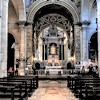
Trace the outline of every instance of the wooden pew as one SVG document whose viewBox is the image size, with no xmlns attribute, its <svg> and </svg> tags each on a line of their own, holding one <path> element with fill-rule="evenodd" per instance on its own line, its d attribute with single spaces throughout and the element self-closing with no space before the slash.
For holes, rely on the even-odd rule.
<svg viewBox="0 0 100 100">
<path fill-rule="evenodd" d="M 4 90 L 7 88 L 8 90 L 8 86 L 10 90 L 10 87 L 11 87 L 11 90 L 14 92 L 12 92 L 9 90 L 9 94 L 13 96 L 14 95 L 13 99 L 11 96 L 8 98 L 11 98 L 11 100 L 15 99 L 15 93 L 16 95 L 19 91 L 20 94 L 19 98 L 20 97 L 21 98 L 27 97 L 30 96 L 30 92 L 32 95 L 32 92 L 36 91 L 34 90 L 38 88 L 38 76 L 32 76 L 34 77 L 30 76 L 22 76 L 18 77 L 13 77 L 9 78 L 9 77 L 4 78 L 0 78 L 1 87 L 3 87 L 4 83 L 5 85 L 4 89 L 5 88 Z M 17 85 L 20 84 L 19 90 L 18 91 L 18 86 L 16 89 L 16 85 Z M 13 89 L 10 85 L 13 83 L 14 84 Z M 4 93 L 3 92 L 5 91 L 0 91 L 2 92 L 2 96 Z M 24 93 L 24 97 L 21 95 L 23 93 Z M 3 90 L 2 88 L 1 90 Z"/>
<path fill-rule="evenodd" d="M 21 76 L 17 77 L 13 77 L 12 79 L 17 80 L 24 80 L 28 82 L 28 85 L 32 84 L 33 89 L 37 89 L 38 87 L 38 76 Z"/>
<path fill-rule="evenodd" d="M 7 80 L 20 81 L 26 81 L 27 83 L 27 92 L 28 94 L 26 95 L 30 96 L 31 96 L 31 95 L 38 87 L 38 77 L 36 76 L 17 76 L 19 77 L 8 78 Z M 25 87 L 24 85 L 23 87 Z"/>
<path fill-rule="evenodd" d="M 9 83 L 5 81 L 6 82 L 1 82 L 0 80 L 0 98 L 3 100 L 4 99 L 5 100 L 6 98 L 11 100 L 15 100 L 15 98 L 20 99 L 24 97 L 22 97 L 21 84 L 17 84 L 10 82 Z M 14 90 L 19 89 L 19 94 L 18 92 L 16 96 L 16 91 Z"/>
<path fill-rule="evenodd" d="M 86 90 L 84 94 L 82 93 L 84 98 L 87 99 L 96 100 L 100 100 L 100 83 L 86 83 Z"/>
<path fill-rule="evenodd" d="M 97 84 L 95 83 L 99 83 L 100 83 L 100 82 L 100 78 L 95 78 L 91 77 L 85 78 L 87 77 L 83 78 L 85 77 L 70 77 L 69 75 L 68 80 L 68 86 L 72 91 L 73 92 L 74 92 L 76 97 L 83 98 L 83 96 L 86 100 L 87 97 L 90 97 L 86 94 L 92 95 L 95 93 L 93 92 L 98 92 L 98 98 L 100 94 L 99 95 L 99 90 L 97 86 L 96 88 Z M 92 86 L 93 88 L 95 84 L 95 89 L 90 87 Z M 88 87 L 86 86 L 88 83 Z M 99 84 L 99 88 L 100 86 L 100 84 Z M 94 97 L 95 96 L 91 97 L 94 98 Z M 86 92 L 87 90 L 87 94 Z M 96 95 L 95 97 L 97 97 Z"/>
</svg>

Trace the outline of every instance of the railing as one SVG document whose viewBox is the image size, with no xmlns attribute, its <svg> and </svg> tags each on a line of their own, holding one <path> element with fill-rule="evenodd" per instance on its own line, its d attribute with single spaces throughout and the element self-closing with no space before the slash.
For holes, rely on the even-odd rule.
<svg viewBox="0 0 100 100">
<path fill-rule="evenodd" d="M 72 73 L 72 69 L 62 69 L 62 75 L 61 73 L 62 77 L 64 75 L 70 75 L 68 74 Z M 46 69 L 41 69 L 39 70 L 35 70 L 35 74 L 37 71 L 38 75 L 42 76 L 41 75 L 43 75 L 43 76 L 46 75 L 45 70 Z M 34 71 L 33 71 L 28 74 L 34 74 Z"/>
</svg>

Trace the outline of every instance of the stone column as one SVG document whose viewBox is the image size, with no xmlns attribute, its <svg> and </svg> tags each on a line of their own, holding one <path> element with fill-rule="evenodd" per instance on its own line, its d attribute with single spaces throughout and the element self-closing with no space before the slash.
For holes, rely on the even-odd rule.
<svg viewBox="0 0 100 100">
<path fill-rule="evenodd" d="M 79 44 L 81 43 L 80 40 L 81 40 L 80 37 L 80 27 L 76 25 L 74 26 L 75 32 L 75 58 L 76 56 L 75 60 L 74 58 L 76 67 L 79 66 L 80 66 L 81 62 L 81 51 L 82 47 L 80 50 L 81 45 Z"/>
<path fill-rule="evenodd" d="M 9 0 L 0 0 L 0 5 L 2 5 L 1 16 L 0 14 L 1 18 L 0 16 L 1 22 L 1 26 L 0 31 L 1 29 L 0 40 L 0 59 L 1 57 L 0 62 L 0 66 L 1 70 L 0 73 L 0 77 L 7 77 L 7 49 L 8 35 L 8 4 Z"/>
<path fill-rule="evenodd" d="M 87 48 L 86 43 L 87 45 L 86 40 L 86 35 L 87 29 L 87 25 L 83 25 L 82 28 L 82 49 L 81 47 L 82 51 L 82 61 L 88 60 L 87 59 L 87 51 L 86 53 L 87 49 L 86 51 Z"/>
<path fill-rule="evenodd" d="M 84 21 L 83 23 L 82 21 L 82 31 L 81 35 L 82 33 L 81 40 L 81 58 L 82 63 L 83 65 L 84 61 L 88 61 L 88 38 L 87 40 L 88 37 L 87 28 L 89 24 L 89 22 L 88 21 Z"/>
<path fill-rule="evenodd" d="M 100 44 L 99 46 L 100 40 L 100 0 L 97 0 L 97 13 L 98 25 L 98 61 L 99 73 L 99 78 L 100 76 Z"/>
<path fill-rule="evenodd" d="M 81 0 L 81 21 L 84 21 L 89 19 L 89 3 L 90 5 L 89 1 L 91 0 Z"/>
<path fill-rule="evenodd" d="M 1 44 L 1 22 L 2 10 L 2 0 L 0 0 L 0 46 Z M 0 57 L 0 67 L 1 65 L 1 55 Z M 0 47 L 0 56 L 1 54 L 1 45 Z M 0 70 L 1 72 L 1 67 Z"/>
<path fill-rule="evenodd" d="M 20 65 L 18 71 L 19 75 L 24 76 L 22 75 L 26 75 L 25 74 L 26 60 L 26 31 L 25 22 L 19 22 L 20 34 Z"/>
</svg>

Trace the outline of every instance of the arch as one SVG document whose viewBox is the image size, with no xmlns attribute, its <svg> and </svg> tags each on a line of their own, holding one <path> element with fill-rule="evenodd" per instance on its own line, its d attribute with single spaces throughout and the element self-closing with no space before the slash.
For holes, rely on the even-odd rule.
<svg viewBox="0 0 100 100">
<path fill-rule="evenodd" d="M 13 1 L 15 0 L 10 0 L 9 3 L 8 7 L 9 5 L 10 8 L 11 5 L 13 12 L 14 10 L 14 17 L 15 15 L 17 19 L 18 17 L 18 13 L 17 9 L 16 5 L 17 7 L 16 2 Z M 10 11 L 9 8 L 8 8 L 9 12 Z"/>
<path fill-rule="evenodd" d="M 19 21 L 26 21 L 26 13 L 25 4 L 25 0 L 17 0 L 18 2 L 17 1 L 18 7 L 19 17 Z"/>
<path fill-rule="evenodd" d="M 94 31 L 89 35 L 88 42 L 89 43 L 91 38 L 93 34 L 97 32 L 96 30 Z"/>
<path fill-rule="evenodd" d="M 15 33 L 14 34 L 11 30 L 9 31 L 8 29 L 8 34 L 11 34 L 15 40 L 15 43 L 18 43 L 18 39 Z"/>
<path fill-rule="evenodd" d="M 92 0 L 91 3 L 92 6 L 97 5 L 97 1 L 96 0 Z"/>
<path fill-rule="evenodd" d="M 69 0 L 65 1 L 57 1 L 53 2 L 51 1 L 47 1 L 39 0 L 41 1 L 36 1 L 30 6 L 29 11 L 27 17 L 27 18 L 29 22 L 33 22 L 34 17 L 37 11 L 41 8 L 45 6 L 53 3 L 56 4 L 60 5 L 68 9 L 72 15 L 74 20 L 74 23 L 79 22 L 80 18 L 79 17 L 79 13 L 77 7 L 70 1 Z"/>
<path fill-rule="evenodd" d="M 89 11 L 90 15 L 91 18 L 91 13 L 94 6 L 98 7 L 97 6 L 97 1 L 95 0 L 91 0 L 90 3 L 91 1 L 89 9 L 90 13 Z"/>
<path fill-rule="evenodd" d="M 14 71 L 14 50 L 15 52 L 14 47 L 15 40 L 12 34 L 10 33 L 8 33 L 8 53 L 7 66 L 7 73 L 10 67 L 12 67 Z M 14 74 L 14 73 L 13 72 L 13 74 Z"/>
<path fill-rule="evenodd" d="M 25 0 L 12 0 L 8 2 L 12 2 L 13 6 L 17 16 L 19 19 L 19 21 L 26 21 L 26 11 L 25 4 Z"/>
<path fill-rule="evenodd" d="M 97 36 L 97 32 L 96 32 L 93 34 L 92 35 L 90 39 L 89 50 L 89 60 L 90 58 L 93 62 L 97 62 L 98 54 L 98 45 Z"/>
</svg>

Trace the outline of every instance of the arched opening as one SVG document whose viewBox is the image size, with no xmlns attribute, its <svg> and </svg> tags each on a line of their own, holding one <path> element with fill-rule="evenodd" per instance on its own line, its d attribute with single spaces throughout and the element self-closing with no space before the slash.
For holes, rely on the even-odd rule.
<svg viewBox="0 0 100 100">
<path fill-rule="evenodd" d="M 45 49 L 46 50 L 46 46 L 46 45 L 42 47 L 41 47 L 42 45 L 39 46 L 38 44 L 43 42 L 44 42 L 44 40 L 40 43 L 41 37 L 39 38 L 40 35 L 42 31 L 51 25 L 52 24 L 50 24 L 46 26 L 47 22 L 48 24 L 48 19 L 47 15 L 57 15 L 64 16 L 62 17 L 57 17 L 58 21 L 57 23 L 56 21 L 56 24 L 53 24 L 57 27 L 59 27 L 68 35 L 70 36 L 66 36 L 69 40 L 66 39 L 66 41 L 64 43 L 67 48 L 68 43 L 69 45 L 69 47 L 67 51 L 64 49 L 67 49 L 62 46 L 62 49 L 66 51 L 66 52 L 67 54 L 63 56 L 63 58 L 59 57 L 62 59 L 67 61 L 68 60 L 69 60 L 67 56 L 73 56 L 75 54 L 75 50 L 73 48 L 75 47 L 74 44 L 75 43 L 74 40 L 74 32 L 75 32 L 74 30 L 75 26 L 74 28 L 74 23 L 79 22 L 79 18 L 80 19 L 78 14 L 79 14 L 78 10 L 76 6 L 73 2 L 67 1 L 55 1 L 53 2 L 52 0 L 48 1 L 44 1 L 40 0 L 39 2 L 32 1 L 34 2 L 30 4 L 32 5 L 30 5 L 29 10 L 27 14 L 27 18 L 29 22 L 32 22 L 33 20 L 33 27 L 32 31 L 33 31 L 31 35 L 32 35 L 32 46 L 33 58 L 35 58 L 31 61 L 35 62 L 36 58 L 37 59 L 35 55 L 37 50 L 38 50 L 38 46 L 41 49 L 41 53 L 43 49 L 44 47 Z M 63 25 L 60 25 L 61 23 L 65 24 L 66 21 L 61 22 L 64 18 L 67 19 L 68 19 L 68 23 L 70 23 L 72 30 L 71 31 L 70 29 L 68 33 L 68 30 L 64 30 L 64 29 Z M 39 53 L 41 56 L 42 55 L 46 55 L 38 58 L 44 59 L 43 60 L 47 58 L 46 54 L 48 53 L 45 54 L 46 51 L 42 53 L 43 54 L 40 54 L 40 52 Z M 49 21 L 53 22 L 51 21 L 55 21 L 57 20 L 53 17 L 49 19 L 51 20 Z M 66 23 L 65 28 L 67 28 L 67 24 Z M 70 39 L 70 37 L 73 37 L 73 39 Z M 74 47 L 72 48 L 71 49 L 70 51 L 70 46 L 71 47 Z M 70 32 L 72 32 L 72 34 L 71 36 Z M 70 42 L 73 41 L 73 43 Z M 44 18 L 45 16 L 45 20 Z M 59 23 L 60 23 L 59 25 L 58 24 Z M 38 28 L 37 26 L 38 24 Z M 67 52 L 68 51 L 68 54 Z"/>
<path fill-rule="evenodd" d="M 50 14 L 55 14 L 53 13 L 59 14 L 69 19 L 71 24 L 72 23 L 73 23 L 74 20 L 72 15 L 67 8 L 64 7 L 60 5 L 56 4 L 51 4 L 44 6 L 37 11 L 34 18 L 34 22 L 35 22 L 40 18 L 45 15 Z"/>
<path fill-rule="evenodd" d="M 27 15 L 28 15 L 27 18 L 29 22 L 32 22 L 33 20 L 32 39 L 32 45 L 33 61 L 32 59 L 33 64 L 38 60 L 43 67 L 46 65 L 48 65 L 48 62 L 51 61 L 52 58 L 53 62 L 52 66 L 56 64 L 54 62 L 59 61 L 59 67 L 64 66 L 66 66 L 66 63 L 70 60 L 71 56 L 74 56 L 75 52 L 74 46 L 75 44 L 74 28 L 75 30 L 74 23 L 75 23 L 79 21 L 78 11 L 75 5 L 74 6 L 71 2 L 62 1 L 51 3 L 52 1 L 49 2 L 45 1 L 40 1 L 38 4 L 38 2 L 31 4 L 30 8 L 29 6 L 29 11 Z M 42 36 L 46 33 L 44 32 L 49 33 L 49 30 L 48 30 L 51 26 L 53 27 L 54 26 L 55 28 L 54 30 L 53 28 L 50 36 L 46 35 L 46 37 L 44 36 Z M 54 48 L 54 45 L 52 50 L 51 48 L 50 47 L 50 43 L 51 43 L 55 43 L 57 44 L 56 50 Z M 50 49 L 53 51 L 54 49 L 54 53 L 57 51 L 56 55 L 51 53 L 50 55 Z M 55 29 L 57 29 L 58 31 L 56 31 L 57 35 L 57 36 L 54 34 L 55 32 Z M 44 30 L 47 29 L 47 31 Z M 59 30 L 61 32 L 58 32 Z M 54 59 L 55 59 L 57 60 L 53 60 Z M 72 6 L 70 5 L 72 4 Z M 55 41 L 56 39 L 56 42 Z M 42 66 L 41 67 L 42 69 Z"/>
<path fill-rule="evenodd" d="M 62 29 L 62 32 L 59 33 L 66 32 L 64 33 L 66 33 L 66 36 L 62 35 L 63 37 L 61 40 L 59 37 L 61 35 L 57 34 L 59 35 L 55 37 L 57 38 L 59 38 L 58 41 L 59 39 L 60 44 L 63 40 L 63 43 L 65 39 L 64 37 L 67 37 L 69 40 L 67 41 L 67 38 L 66 41 L 67 42 L 70 41 L 69 36 L 70 37 L 71 37 L 70 32 L 73 32 L 72 35 L 73 40 L 72 38 L 73 42 L 74 40 L 74 31 L 73 31 L 74 27 L 73 23 L 74 21 L 73 17 L 70 11 L 66 8 L 60 5 L 56 4 L 48 4 L 50 5 L 46 5 L 39 9 L 36 13 L 33 19 L 34 24 L 33 25 L 33 39 L 32 37 L 33 41 L 33 56 L 35 56 L 35 54 L 34 50 L 37 50 L 39 47 L 38 42 L 39 44 L 40 39 L 39 41 L 39 37 L 42 31 L 43 34 L 43 30 L 45 30 L 48 26 L 50 29 L 51 25 L 52 27 L 55 26 L 57 28 L 58 27 Z M 59 51 L 59 56 L 60 54 L 59 58 L 60 60 L 64 60 L 64 56 L 61 59 L 61 55 L 63 55 L 65 55 L 60 53 L 61 52 L 63 52 L 64 54 L 64 45 L 60 46 L 62 47 L 58 47 L 61 48 L 63 51 L 57 50 Z M 55 33 L 54 35 L 56 28 L 54 31 L 52 28 L 52 32 L 51 32 L 54 36 L 50 37 L 52 38 L 52 37 L 54 38 L 55 36 Z M 47 55 L 46 53 L 45 55 L 43 51 L 43 56 L 44 54 L 45 56 L 45 60 L 47 60 Z M 45 46 L 45 51 L 47 48 L 45 44 Z M 64 43 L 67 46 L 68 43 Z M 43 41 L 42 44 L 44 41 L 43 39 Z M 57 33 L 59 32 L 55 32 Z M 71 47 L 70 49 L 72 49 Z"/>
<path fill-rule="evenodd" d="M 92 61 L 90 62 L 97 63 L 98 59 L 98 47 L 97 36 L 97 32 L 93 34 L 90 39 L 89 48 L 89 59 Z"/>
<path fill-rule="evenodd" d="M 7 73 L 10 67 L 12 67 L 13 68 L 13 72 L 14 72 L 14 60 L 15 54 L 14 56 L 15 50 L 14 48 L 15 44 L 15 40 L 12 34 L 10 33 L 8 33 L 8 53 L 7 66 Z M 13 74 L 14 74 L 15 73 L 13 73 Z"/>
</svg>

